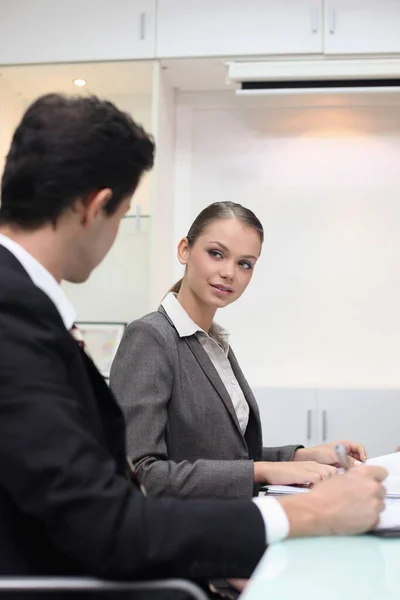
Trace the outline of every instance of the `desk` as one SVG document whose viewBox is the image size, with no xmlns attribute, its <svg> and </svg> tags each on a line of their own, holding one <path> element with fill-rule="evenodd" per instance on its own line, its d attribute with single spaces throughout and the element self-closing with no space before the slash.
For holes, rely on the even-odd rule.
<svg viewBox="0 0 400 600">
<path fill-rule="evenodd" d="M 273 545 L 267 550 L 239 600 L 339 600 L 400 600 L 400 539 L 384 539 L 368 535 L 352 537 L 310 538 L 286 541 Z"/>
</svg>

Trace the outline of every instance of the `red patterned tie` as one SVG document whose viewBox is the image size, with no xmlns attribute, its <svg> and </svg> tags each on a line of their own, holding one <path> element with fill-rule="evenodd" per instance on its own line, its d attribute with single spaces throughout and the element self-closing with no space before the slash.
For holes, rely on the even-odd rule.
<svg viewBox="0 0 400 600">
<path fill-rule="evenodd" d="M 144 496 L 148 496 L 146 490 L 143 484 L 141 483 L 138 475 L 130 457 L 127 457 L 128 473 L 128 478 L 137 486 Z M 82 333 L 78 327 L 74 324 L 71 329 L 70 332 L 72 336 L 84 352 L 89 355 Z"/>
</svg>

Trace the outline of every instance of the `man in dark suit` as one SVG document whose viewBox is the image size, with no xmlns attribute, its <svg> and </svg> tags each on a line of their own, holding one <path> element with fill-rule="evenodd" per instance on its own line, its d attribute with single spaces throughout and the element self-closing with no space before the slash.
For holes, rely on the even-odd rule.
<svg viewBox="0 0 400 600">
<path fill-rule="evenodd" d="M 28 109 L 14 135 L 3 176 L 0 221 L 0 575 L 91 575 L 114 579 L 184 577 L 202 581 L 214 577 L 248 577 L 264 552 L 268 538 L 277 539 L 273 523 L 280 521 L 287 536 L 353 533 L 367 530 L 376 523 L 383 505 L 385 470 L 360 466 L 348 475 L 324 483 L 303 497 L 252 501 L 183 500 L 145 497 L 127 471 L 124 424 L 118 405 L 95 366 L 70 333 L 76 315 L 60 286 L 62 279 L 78 283 L 85 281 L 111 248 L 121 220 L 144 171 L 153 167 L 154 144 L 143 130 L 111 104 L 94 98 L 69 98 L 53 94 L 39 99 Z"/>
</svg>

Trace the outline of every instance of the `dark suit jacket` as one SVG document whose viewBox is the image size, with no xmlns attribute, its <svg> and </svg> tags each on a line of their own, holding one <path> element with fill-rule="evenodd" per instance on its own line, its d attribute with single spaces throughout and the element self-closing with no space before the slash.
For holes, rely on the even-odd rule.
<svg viewBox="0 0 400 600">
<path fill-rule="evenodd" d="M 124 579 L 176 576 L 197 579 L 225 576 L 249 576 L 265 549 L 265 531 L 262 518 L 256 506 L 248 501 L 186 501 L 169 498 L 145 498 L 127 478 L 124 421 L 118 405 L 101 376 L 67 331 L 57 310 L 49 298 L 35 286 L 19 262 L 4 248 L 0 246 L 0 575 L 50 575 L 81 574 Z"/>
<path fill-rule="evenodd" d="M 128 450 L 143 481 L 152 494 L 163 494 L 192 497 L 249 498 L 259 490 L 253 486 L 254 476 L 253 461 L 265 460 L 270 461 L 291 460 L 294 452 L 299 446 L 289 446 L 274 448 L 263 448 L 260 418 L 256 401 L 231 348 L 228 356 L 233 372 L 249 405 L 249 423 L 243 436 L 233 404 L 224 384 L 206 352 L 195 335 L 181 338 L 162 306 L 158 311 L 133 322 L 128 326 L 112 366 L 110 384 L 125 413 L 128 435 L 127 442 Z"/>
</svg>

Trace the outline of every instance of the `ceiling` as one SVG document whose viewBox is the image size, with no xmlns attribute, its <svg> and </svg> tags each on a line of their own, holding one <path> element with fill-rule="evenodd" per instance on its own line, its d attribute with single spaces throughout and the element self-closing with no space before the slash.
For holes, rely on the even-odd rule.
<svg viewBox="0 0 400 600">
<path fill-rule="evenodd" d="M 30 99 L 35 98 L 43 94 L 54 92 L 76 94 L 79 90 L 83 93 L 91 93 L 104 97 L 110 95 L 142 95 L 151 94 L 152 89 L 153 63 L 149 61 L 125 61 L 124 62 L 80 63 L 0 67 L 0 82 L 12 92 L 24 98 Z M 73 84 L 74 79 L 85 79 L 88 84 L 83 88 L 79 88 Z"/>
<path fill-rule="evenodd" d="M 0 67 L 0 82 L 14 93 L 24 98 L 31 99 L 47 93 L 57 92 L 64 93 L 92 93 L 103 97 L 113 95 L 139 95 L 152 94 L 153 61 L 121 61 L 119 62 L 80 63 L 12 66 Z M 236 86 L 226 80 L 227 69 L 226 64 L 228 59 L 179 59 L 162 61 L 161 66 L 171 86 L 181 91 L 212 91 L 233 90 Z M 86 79 L 87 85 L 83 88 L 79 88 L 73 84 L 74 79 Z"/>
<path fill-rule="evenodd" d="M 116 62 L 78 63 L 0 67 L 0 85 L 29 101 L 43 94 L 55 92 L 68 93 L 96 94 L 101 97 L 128 96 L 135 95 L 139 96 L 152 95 L 154 61 L 117 61 Z M 353 104 L 400 104 L 400 93 L 393 94 L 348 94 L 300 95 L 293 92 L 287 95 L 253 97 L 249 98 L 235 97 L 236 84 L 227 80 L 227 64 L 233 58 L 223 58 L 173 59 L 160 61 L 165 78 L 172 87 L 182 92 L 228 92 L 227 96 L 233 98 L 235 103 L 268 106 L 300 106 Z M 87 85 L 83 88 L 77 88 L 72 81 L 78 78 L 86 79 Z"/>
</svg>

